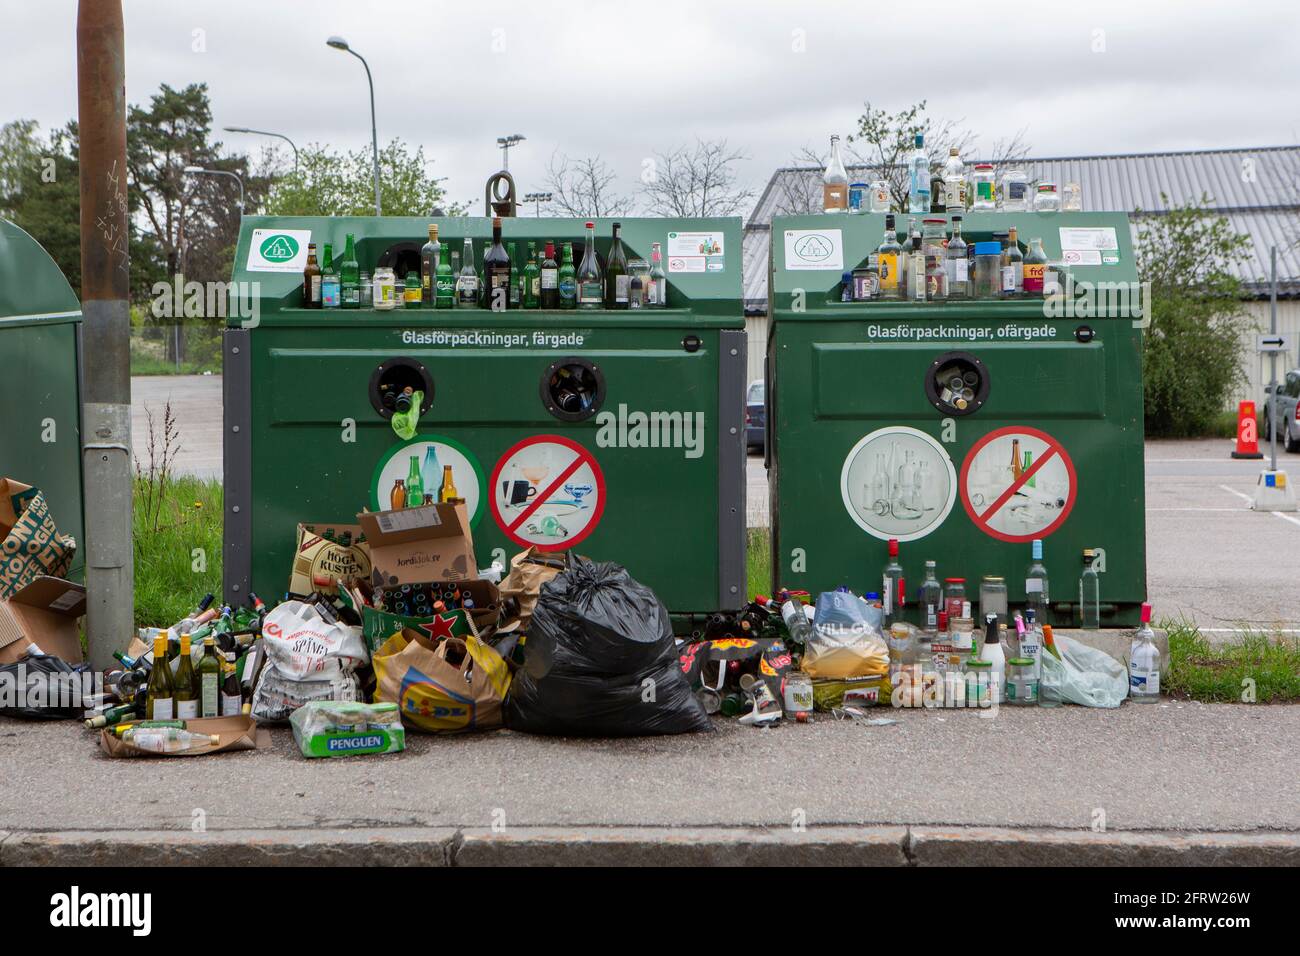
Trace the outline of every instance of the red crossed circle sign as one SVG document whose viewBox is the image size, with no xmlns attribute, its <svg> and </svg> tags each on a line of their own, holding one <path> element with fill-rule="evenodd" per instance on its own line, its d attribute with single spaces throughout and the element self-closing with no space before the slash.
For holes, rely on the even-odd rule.
<svg viewBox="0 0 1300 956">
<path fill-rule="evenodd" d="M 522 547 L 538 546 L 546 550 L 565 550 L 579 544 L 596 529 L 603 513 L 606 497 L 605 479 L 599 464 L 591 452 L 575 441 L 561 435 L 547 434 L 526 438 L 508 449 L 495 466 L 490 480 L 489 503 L 494 518 L 505 535 Z"/>
<path fill-rule="evenodd" d="M 1059 441 L 1042 431 L 1026 426 L 1010 426 L 992 431 L 976 442 L 965 457 L 958 482 L 963 506 L 976 526 L 994 538 L 1011 543 L 1022 543 L 1053 534 L 1068 517 L 1077 498 L 1078 482 L 1072 459 Z"/>
</svg>

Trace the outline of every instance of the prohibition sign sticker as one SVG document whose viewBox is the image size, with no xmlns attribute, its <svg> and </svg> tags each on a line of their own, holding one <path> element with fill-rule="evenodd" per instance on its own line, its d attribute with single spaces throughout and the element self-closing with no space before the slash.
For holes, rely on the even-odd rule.
<svg viewBox="0 0 1300 956">
<path fill-rule="evenodd" d="M 1046 537 L 1056 531 L 1069 515 L 1077 498 L 1078 484 L 1073 462 L 1061 443 L 1045 432 L 1025 426 L 1012 426 L 992 431 L 974 444 L 963 462 L 959 484 L 963 506 L 977 527 L 994 538 L 1011 543 L 1021 543 Z"/>
<path fill-rule="evenodd" d="M 497 463 L 492 473 L 489 503 L 496 522 L 508 538 L 523 547 L 536 546 L 549 550 L 565 550 L 578 544 L 595 530 L 603 513 L 606 495 L 603 473 L 594 456 L 579 443 L 560 435 L 537 435 L 521 441 L 508 450 Z"/>
</svg>

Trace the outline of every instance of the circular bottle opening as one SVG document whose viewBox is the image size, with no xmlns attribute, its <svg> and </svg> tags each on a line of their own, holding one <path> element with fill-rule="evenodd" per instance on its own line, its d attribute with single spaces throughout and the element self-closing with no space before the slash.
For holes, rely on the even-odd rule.
<svg viewBox="0 0 1300 956">
<path fill-rule="evenodd" d="M 433 402 L 434 385 L 431 375 L 424 364 L 415 359 L 399 357 L 384 361 L 372 373 L 369 385 L 369 399 L 372 406 L 381 417 L 389 420 L 394 413 L 409 411 L 415 391 L 424 392 L 419 410 L 421 414 L 427 413 Z"/>
<path fill-rule="evenodd" d="M 926 397 L 936 409 L 946 416 L 962 416 L 971 414 L 980 409 L 987 399 L 990 387 L 989 375 L 984 363 L 971 352 L 953 351 L 938 356 L 927 369 L 924 384 Z"/>
<path fill-rule="evenodd" d="M 572 422 L 584 421 L 596 414 L 604 403 L 606 392 L 605 378 L 599 368 L 587 359 L 576 357 L 567 357 L 550 365 L 543 374 L 540 384 L 540 396 L 543 404 L 552 415 L 561 421 Z"/>
</svg>

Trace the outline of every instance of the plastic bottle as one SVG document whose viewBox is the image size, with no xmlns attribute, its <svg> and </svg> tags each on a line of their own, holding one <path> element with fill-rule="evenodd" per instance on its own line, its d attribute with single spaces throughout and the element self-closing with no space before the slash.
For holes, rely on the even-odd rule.
<svg viewBox="0 0 1300 956">
<path fill-rule="evenodd" d="M 1129 664 L 1129 699 L 1136 703 L 1149 703 L 1158 701 L 1160 694 L 1160 675 L 1161 661 L 1159 651 L 1154 641 L 1154 633 L 1150 625 L 1151 606 L 1145 602 L 1141 607 L 1141 623 L 1135 631 L 1131 642 Z"/>
<path fill-rule="evenodd" d="M 1006 659 L 1000 640 L 997 614 L 986 614 L 985 619 L 986 635 L 980 651 L 979 658 L 990 663 L 992 672 L 990 678 L 992 699 L 999 704 L 1005 702 L 1004 691 Z"/>
</svg>

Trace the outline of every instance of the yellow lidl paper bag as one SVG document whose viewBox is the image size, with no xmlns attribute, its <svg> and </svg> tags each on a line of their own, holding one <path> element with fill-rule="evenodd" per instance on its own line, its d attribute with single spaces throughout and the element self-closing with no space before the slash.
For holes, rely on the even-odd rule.
<svg viewBox="0 0 1300 956">
<path fill-rule="evenodd" d="M 404 725 L 412 729 L 432 733 L 453 733 L 497 728 L 502 724 L 502 707 L 510 682 L 510 673 L 505 662 L 496 651 L 472 635 L 448 638 L 435 643 L 429 636 L 417 630 L 408 628 L 392 636 L 373 654 L 373 662 L 376 678 L 375 700 L 397 703 Z"/>
</svg>

